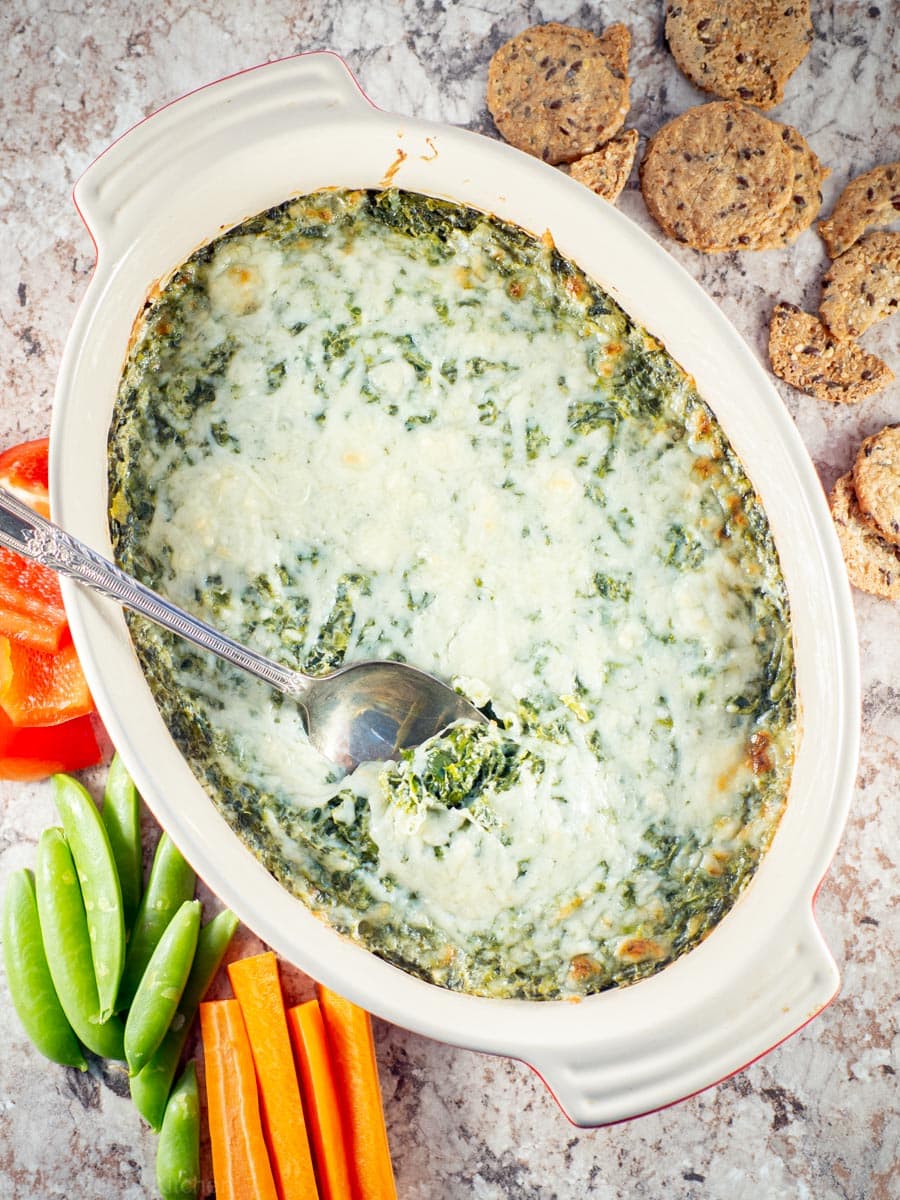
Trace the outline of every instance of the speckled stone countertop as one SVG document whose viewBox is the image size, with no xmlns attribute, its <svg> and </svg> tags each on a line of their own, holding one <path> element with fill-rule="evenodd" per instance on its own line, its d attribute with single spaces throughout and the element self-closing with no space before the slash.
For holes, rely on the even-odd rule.
<svg viewBox="0 0 900 1200">
<path fill-rule="evenodd" d="M 571 1127 L 537 1077 L 525 1065 L 457 1050 L 378 1022 L 376 1032 L 392 1149 L 402 1200 L 569 1200 L 664 1196 L 672 1200 L 792 1198 L 882 1200 L 900 1196 L 897 1054 L 900 803 L 900 606 L 854 592 L 862 661 L 863 735 L 857 785 L 846 833 L 818 898 L 817 915 L 844 977 L 840 996 L 822 1015 L 768 1056 L 726 1082 L 665 1111 L 614 1127 L 587 1132 Z M 484 100 L 488 58 L 503 40 L 536 21 L 561 21 L 596 29 L 620 19 L 632 28 L 632 109 L 628 121 L 646 138 L 668 118 L 704 98 L 682 77 L 664 44 L 661 3 L 470 0 L 274 0 L 255 4 L 170 0 L 147 5 L 120 0 L 6 0 L 0 20 L 0 447 L 46 432 L 62 346 L 91 272 L 94 249 L 69 199 L 74 180 L 111 140 L 168 100 L 228 72 L 303 50 L 331 47 L 345 57 L 373 101 L 386 109 L 456 123 L 496 137 Z M 123 1074 L 94 1065 L 86 1076 L 47 1064 L 26 1042 L 1 979 L 0 1003 L 0 1198 L 130 1199 L 154 1195 L 154 1138 L 131 1107 Z M 799 128 L 832 172 L 824 188 L 826 213 L 847 179 L 877 163 L 900 157 L 900 11 L 895 0 L 812 2 L 816 39 L 774 116 Z M 780 297 L 815 309 L 826 253 L 812 230 L 786 251 L 706 257 L 667 242 L 646 213 L 634 173 L 618 206 L 662 243 L 714 297 L 764 363 L 768 315 Z M 900 417 L 900 382 L 856 407 L 830 407 L 775 381 L 827 488 L 848 468 L 860 439 Z M 1 784 L 0 789 L 0 886 L 13 868 L 33 864 L 36 837 L 55 817 L 48 786 Z M 897 319 L 867 333 L 863 343 L 900 373 Z M 291 994 L 308 995 L 311 981 L 288 971 Z M 243 930 L 240 952 L 259 944 Z"/>
</svg>

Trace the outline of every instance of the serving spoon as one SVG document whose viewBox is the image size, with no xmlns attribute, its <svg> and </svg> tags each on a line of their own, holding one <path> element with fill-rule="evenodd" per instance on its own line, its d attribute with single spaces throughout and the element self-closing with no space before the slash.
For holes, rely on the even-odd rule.
<svg viewBox="0 0 900 1200">
<path fill-rule="evenodd" d="M 311 744 L 329 761 L 350 772 L 363 762 L 396 759 L 402 750 L 415 747 L 460 720 L 484 723 L 488 719 L 468 701 L 432 675 L 407 664 L 390 661 L 368 660 L 345 666 L 328 675 L 312 677 L 252 651 L 166 600 L 50 521 L 36 513 L 11 493 L 0 487 L 0 545 L 96 591 L 263 680 L 298 703 Z"/>
</svg>

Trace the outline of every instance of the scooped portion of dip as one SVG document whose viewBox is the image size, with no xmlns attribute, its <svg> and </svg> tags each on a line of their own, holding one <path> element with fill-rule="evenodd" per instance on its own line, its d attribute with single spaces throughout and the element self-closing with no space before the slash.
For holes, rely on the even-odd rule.
<svg viewBox="0 0 900 1200">
<path fill-rule="evenodd" d="M 410 193 L 333 191 L 297 198 L 228 232 L 187 260 L 144 311 L 126 364 L 110 433 L 110 524 L 118 563 L 155 588 L 258 650 L 315 674 L 361 658 L 402 658 L 451 681 L 494 719 L 492 726 L 458 725 L 392 764 L 371 763 L 340 779 L 307 743 L 297 707 L 263 685 L 135 617 L 131 631 L 149 683 L 175 740 L 229 823 L 278 880 L 326 920 L 389 961 L 439 985 L 485 996 L 551 998 L 587 994 L 651 974 L 698 942 L 728 911 L 770 842 L 786 800 L 794 747 L 795 684 L 787 597 L 765 514 L 717 421 L 669 354 L 549 243 L 477 211 Z"/>
</svg>

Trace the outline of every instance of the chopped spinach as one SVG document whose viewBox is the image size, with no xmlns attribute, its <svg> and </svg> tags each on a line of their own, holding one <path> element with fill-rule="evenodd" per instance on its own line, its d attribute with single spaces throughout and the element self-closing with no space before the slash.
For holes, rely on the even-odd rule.
<svg viewBox="0 0 900 1200">
<path fill-rule="evenodd" d="M 232 826 L 276 878 L 339 929 L 390 961 L 439 985 L 490 995 L 538 999 L 585 993 L 641 979 L 696 944 L 728 910 L 755 869 L 784 802 L 796 705 L 788 600 L 764 510 L 715 419 L 671 357 L 549 241 L 463 206 L 391 189 L 301 196 L 246 221 L 191 257 L 147 308 L 122 378 L 109 435 L 110 530 L 117 561 L 152 587 L 179 590 L 185 605 L 268 655 L 315 674 L 331 671 L 352 657 L 417 658 L 427 623 L 443 618 L 441 588 L 422 564 L 438 555 L 468 583 L 467 604 L 501 609 L 504 588 L 526 590 L 544 550 L 562 541 L 568 516 L 585 524 L 585 565 L 567 595 L 548 594 L 555 612 L 575 611 L 591 653 L 561 667 L 557 626 L 535 601 L 521 621 L 536 630 L 516 661 L 505 662 L 502 621 L 473 668 L 491 678 L 496 658 L 518 689 L 486 706 L 492 726 L 460 725 L 382 769 L 373 785 L 328 776 L 321 795 L 297 797 L 292 772 L 272 765 L 233 714 L 274 742 L 300 719 L 292 702 L 137 618 L 128 618 L 138 654 L 171 734 Z M 345 548 L 337 555 L 325 529 L 282 530 L 244 573 L 227 546 L 216 546 L 188 578 L 179 560 L 179 502 L 165 473 L 182 465 L 232 474 L 250 512 L 271 484 L 253 473 L 254 437 L 231 413 L 232 398 L 252 385 L 264 420 L 297 421 L 296 470 L 316 483 L 315 462 L 362 413 L 387 434 L 380 451 L 392 464 L 398 447 L 442 447 L 450 412 L 465 411 L 461 432 L 475 468 L 492 462 L 492 475 L 480 477 L 453 445 L 453 471 L 429 542 L 381 575 Z M 539 823 L 526 847 L 510 814 L 518 794 L 550 799 L 548 828 L 588 806 L 596 821 L 616 818 L 656 788 L 670 816 L 638 825 L 625 874 L 599 854 L 582 877 L 569 877 L 567 859 L 550 891 L 534 899 L 544 864 Z M 463 934 L 418 879 L 411 885 L 385 837 L 386 819 L 424 830 L 433 878 L 452 878 L 461 857 L 497 854 L 518 896 Z M 306 282 L 271 299 L 278 340 L 265 360 L 250 355 L 245 316 L 215 308 L 216 256 L 261 242 Z M 717 719 L 735 746 L 734 837 L 677 823 L 692 803 L 682 735 L 693 720 Z M 672 604 L 715 570 L 720 555 L 741 568 L 724 591 L 736 626 L 754 631 L 749 645 L 717 647 L 708 658 L 673 617 Z M 687 520 L 669 506 L 646 536 L 629 473 L 634 460 L 645 463 L 648 487 L 676 461 L 702 496 Z M 393 256 L 378 306 L 340 275 L 340 262 L 358 237 L 382 240 Z M 499 570 L 479 540 L 478 484 L 517 540 L 520 576 Z M 307 260 L 331 261 L 339 282 L 328 305 L 320 300 Z M 461 544 L 443 528 L 444 508 L 471 503 L 473 519 Z M 561 787 L 560 764 L 583 752 L 588 795 Z M 572 509 L 554 510 L 557 460 L 575 481 Z M 435 274 L 435 290 L 414 295 L 411 281 L 422 262 Z M 574 953 L 564 932 L 571 926 L 593 929 L 587 951 Z M 557 343 L 571 349 L 541 377 L 543 348 Z M 411 457 L 390 483 L 420 487 Z M 664 582 L 653 596 L 646 587 L 641 553 Z M 387 487 L 372 503 L 400 521 Z M 514 511 L 543 486 L 546 508 Z M 525 352 L 507 353 L 506 336 L 519 335 Z M 464 641 L 466 605 L 451 615 Z M 632 763 L 620 751 L 622 742 L 639 748 Z M 671 690 L 684 684 L 684 704 L 674 704 Z"/>
</svg>

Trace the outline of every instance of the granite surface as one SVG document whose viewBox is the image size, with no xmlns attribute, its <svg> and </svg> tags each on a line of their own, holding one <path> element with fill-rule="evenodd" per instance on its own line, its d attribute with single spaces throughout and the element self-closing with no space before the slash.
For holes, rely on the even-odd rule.
<svg viewBox="0 0 900 1200">
<path fill-rule="evenodd" d="M 377 1045 L 399 1191 L 403 1200 L 579 1200 L 583 1197 L 670 1197 L 674 1200 L 789 1198 L 881 1200 L 900 1196 L 900 1114 L 897 1073 L 900 732 L 900 606 L 854 592 L 863 676 L 862 754 L 849 824 L 817 902 L 818 921 L 843 973 L 841 994 L 821 1016 L 768 1056 L 719 1086 L 662 1112 L 614 1127 L 588 1132 L 571 1127 L 537 1077 L 525 1065 L 457 1050 L 378 1022 Z M 496 137 L 484 100 L 487 61 L 502 40 L 535 22 L 556 20 L 596 29 L 622 19 L 632 30 L 632 110 L 628 120 L 646 138 L 665 120 L 703 98 L 678 71 L 662 39 L 662 4 L 636 1 L 514 3 L 506 0 L 275 0 L 158 0 L 153 6 L 118 0 L 5 0 L 0 21 L 0 446 L 45 433 L 64 340 L 92 269 L 93 247 L 69 200 L 75 178 L 111 140 L 168 100 L 231 71 L 302 50 L 331 47 L 344 55 L 370 97 L 383 108 L 464 125 Z M 154 1195 L 154 1139 L 129 1102 L 125 1077 L 95 1062 L 86 1076 L 47 1064 L 26 1042 L 0 981 L 0 1198 L 134 1199 Z M 897 3 L 812 2 L 816 39 L 774 115 L 800 129 L 832 172 L 823 189 L 826 213 L 847 179 L 881 161 L 900 158 L 900 10 Z M 619 207 L 661 241 L 718 302 L 765 364 L 767 315 L 780 297 L 814 309 L 826 257 L 814 231 L 784 251 L 706 256 L 669 244 L 647 215 L 634 172 Z M 855 407 L 830 407 L 775 381 L 827 488 L 848 468 L 860 439 L 900 416 L 900 383 Z M 33 863 L 37 834 L 56 819 L 47 785 L 2 784 L 0 788 L 0 886 L 11 869 Z M 869 331 L 863 342 L 900 372 L 898 318 Z M 290 970 L 291 994 L 307 996 L 311 981 Z M 242 930 L 239 953 L 257 944 Z"/>
</svg>

